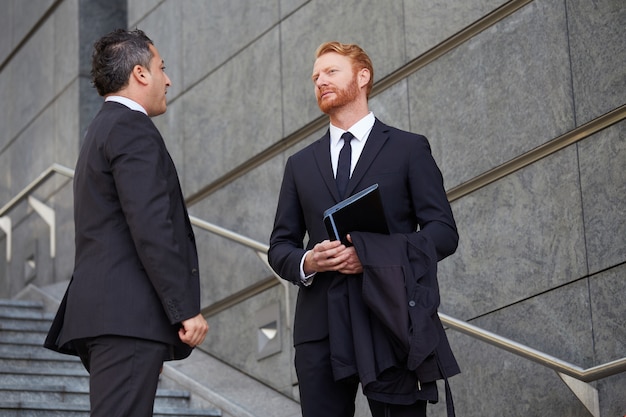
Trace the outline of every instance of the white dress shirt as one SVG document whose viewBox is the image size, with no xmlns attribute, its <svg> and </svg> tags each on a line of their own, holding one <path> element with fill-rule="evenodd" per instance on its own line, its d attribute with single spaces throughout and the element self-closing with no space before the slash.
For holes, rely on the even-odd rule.
<svg viewBox="0 0 626 417">
<path fill-rule="evenodd" d="M 351 153 L 352 151 L 351 161 L 350 176 L 351 176 L 375 122 L 375 117 L 371 111 L 367 115 L 347 130 L 355 137 L 351 141 Z M 330 146 L 331 162 L 334 175 L 335 177 L 338 163 L 339 153 L 344 144 L 344 140 L 341 137 L 345 131 L 331 124 L 330 125 Z M 304 255 L 300 263 L 300 273 L 301 279 L 305 286 L 311 285 L 315 273 L 306 276 L 304 270 L 304 261 L 308 252 L 308 250 Z"/>
</svg>

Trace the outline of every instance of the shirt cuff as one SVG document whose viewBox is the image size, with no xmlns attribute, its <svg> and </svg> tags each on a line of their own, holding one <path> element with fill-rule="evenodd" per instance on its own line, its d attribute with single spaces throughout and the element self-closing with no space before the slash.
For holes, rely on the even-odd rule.
<svg viewBox="0 0 626 417">
<path fill-rule="evenodd" d="M 315 272 L 307 276 L 304 271 L 304 263 L 306 256 L 307 255 L 309 251 L 307 251 L 303 256 L 300 263 L 300 278 L 302 285 L 306 286 L 310 286 L 316 273 Z"/>
</svg>

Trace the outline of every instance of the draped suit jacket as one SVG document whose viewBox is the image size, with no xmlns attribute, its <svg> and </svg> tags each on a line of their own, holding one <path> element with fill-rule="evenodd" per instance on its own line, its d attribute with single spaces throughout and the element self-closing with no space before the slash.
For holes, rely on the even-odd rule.
<svg viewBox="0 0 626 417">
<path fill-rule="evenodd" d="M 434 245 L 437 261 L 455 252 L 458 242 L 458 235 L 452 212 L 444 189 L 442 175 L 431 154 L 430 145 L 425 137 L 388 126 L 376 119 L 374 125 L 348 184 L 347 195 L 351 195 L 375 183 L 379 185 L 390 233 L 408 233 L 417 232 Z M 323 137 L 290 157 L 286 163 L 268 255 L 270 264 L 280 277 L 300 285 L 300 263 L 305 252 L 328 237 L 323 221 L 323 211 L 340 201 L 331 165 L 330 148 L 330 135 L 328 131 Z M 327 291 L 336 272 L 316 273 L 312 285 L 299 288 L 294 324 L 294 345 L 322 339 L 328 336 L 328 304 Z M 308 233 L 308 240 L 305 246 L 304 240 Z"/>
<path fill-rule="evenodd" d="M 88 129 L 76 166 L 74 182 L 75 264 L 72 279 L 45 343 L 48 348 L 66 353 L 75 354 L 71 341 L 76 339 L 106 335 L 126 336 L 163 342 L 171 346 L 169 359 L 180 359 L 190 355 L 191 348 L 179 340 L 180 322 L 200 313 L 200 293 L 198 261 L 194 235 L 182 194 L 176 170 L 160 134 L 150 118 L 119 103 L 105 102 Z"/>
</svg>

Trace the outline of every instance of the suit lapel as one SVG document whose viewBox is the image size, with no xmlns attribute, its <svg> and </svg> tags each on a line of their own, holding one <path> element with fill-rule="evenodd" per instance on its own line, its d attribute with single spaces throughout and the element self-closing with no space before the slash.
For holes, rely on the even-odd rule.
<svg viewBox="0 0 626 417">
<path fill-rule="evenodd" d="M 389 138 L 389 128 L 377 119 L 376 119 L 367 141 L 347 186 L 347 196 L 351 195 L 384 145 Z"/>
<path fill-rule="evenodd" d="M 330 154 L 330 133 L 329 129 L 322 138 L 318 140 L 314 149 L 314 153 L 316 162 L 320 171 L 320 173 L 329 191 L 336 201 L 340 201 L 340 198 L 333 173 Z"/>
</svg>

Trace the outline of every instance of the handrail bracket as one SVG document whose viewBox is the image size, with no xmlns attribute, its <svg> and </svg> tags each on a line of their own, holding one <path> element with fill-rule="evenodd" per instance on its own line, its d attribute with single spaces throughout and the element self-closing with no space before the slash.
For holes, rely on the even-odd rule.
<svg viewBox="0 0 626 417">
<path fill-rule="evenodd" d="M 557 371 L 556 372 L 561 379 L 581 402 L 593 417 L 600 417 L 599 395 L 597 389 L 590 384 Z"/>
</svg>

